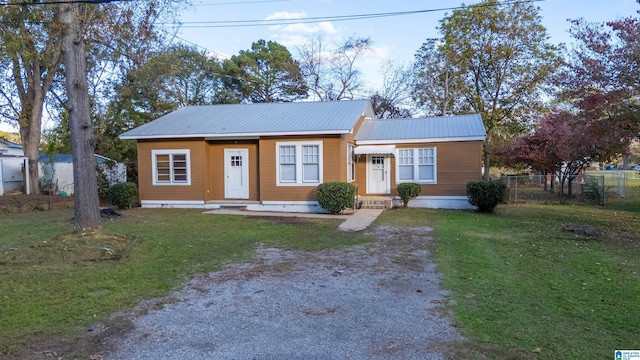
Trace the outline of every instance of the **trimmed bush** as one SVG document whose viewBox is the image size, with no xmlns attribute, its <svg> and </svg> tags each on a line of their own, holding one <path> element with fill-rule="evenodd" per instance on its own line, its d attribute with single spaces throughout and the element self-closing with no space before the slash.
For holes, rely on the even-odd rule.
<svg viewBox="0 0 640 360">
<path fill-rule="evenodd" d="M 409 200 L 417 197 L 421 191 L 421 186 L 416 183 L 402 183 L 398 184 L 397 188 L 399 195 L 403 202 L 403 206 L 406 208 L 408 205 Z"/>
<path fill-rule="evenodd" d="M 478 207 L 478 211 L 485 213 L 492 213 L 499 203 L 503 202 L 506 197 L 507 193 L 506 185 L 499 181 L 472 181 L 467 184 L 467 194 L 470 204 Z"/>
<path fill-rule="evenodd" d="M 321 207 L 333 214 L 338 214 L 345 209 L 353 207 L 355 196 L 356 187 L 351 184 L 343 182 L 328 182 L 320 184 L 317 188 L 317 198 Z"/>
<path fill-rule="evenodd" d="M 120 209 L 124 209 L 131 208 L 137 201 L 138 193 L 136 183 L 126 182 L 124 183 L 115 184 L 109 187 L 108 192 L 108 197 L 111 204 L 116 206 Z"/>
</svg>

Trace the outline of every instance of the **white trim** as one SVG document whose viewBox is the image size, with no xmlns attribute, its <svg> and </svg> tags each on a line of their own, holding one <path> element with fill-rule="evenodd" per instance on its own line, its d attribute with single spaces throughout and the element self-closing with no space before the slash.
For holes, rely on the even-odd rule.
<svg viewBox="0 0 640 360">
<path fill-rule="evenodd" d="M 328 213 L 325 209 L 321 207 L 317 201 L 265 201 L 261 204 L 255 204 L 247 205 L 247 211 L 260 211 L 281 212 L 304 213 Z"/>
<path fill-rule="evenodd" d="M 316 141 L 279 141 L 275 143 L 276 161 L 276 186 L 317 186 L 323 182 L 323 169 L 324 165 L 323 152 L 323 141 L 318 140 Z M 295 182 L 282 182 L 280 178 L 281 177 L 280 164 L 280 146 L 295 146 L 295 164 L 296 178 Z M 318 158 L 319 164 L 318 173 L 318 181 L 303 181 L 303 146 L 318 146 Z"/>
<path fill-rule="evenodd" d="M 374 154 L 368 154 L 366 157 L 366 194 L 377 195 L 388 195 L 391 193 L 390 178 L 390 158 L 388 155 Z M 383 161 L 385 181 L 385 193 L 375 193 L 371 192 L 369 182 L 370 184 L 370 178 L 371 158 L 372 156 L 383 157 Z"/>
<path fill-rule="evenodd" d="M 224 169 L 225 175 L 224 185 L 225 199 L 249 199 L 249 148 L 224 148 Z M 229 174 L 231 165 L 230 160 L 230 153 L 239 153 L 242 158 L 242 175 L 242 195 L 238 197 L 230 196 L 229 189 Z"/>
<path fill-rule="evenodd" d="M 419 196 L 409 201 L 408 207 L 417 208 L 449 209 L 468 210 L 474 210 L 477 208 L 469 203 L 467 196 Z M 398 195 L 394 199 L 394 206 L 401 206 L 404 204 Z"/>
<path fill-rule="evenodd" d="M 206 133 L 196 134 L 178 134 L 156 135 L 143 135 L 137 136 L 133 135 L 123 136 L 125 135 L 118 136 L 122 140 L 156 139 L 167 139 L 190 138 L 222 139 L 233 138 L 248 138 L 253 137 L 276 136 L 305 135 L 335 135 L 350 134 L 351 129 L 329 129 L 327 130 L 299 131 L 273 132 L 263 132 L 241 133 L 215 134 Z"/>
<path fill-rule="evenodd" d="M 151 151 L 152 175 L 152 186 L 191 186 L 191 178 L 190 149 L 155 149 Z M 170 182 L 157 182 L 157 166 L 156 159 L 157 155 L 170 155 L 170 165 L 173 170 L 173 155 L 182 155 L 186 155 L 185 159 L 186 163 L 186 182 L 174 182 L 174 174 L 172 169 L 170 172 Z"/>
<path fill-rule="evenodd" d="M 413 148 L 400 148 L 396 149 L 396 155 L 395 153 L 396 160 L 395 164 L 396 184 L 407 183 L 417 183 L 423 185 L 433 185 L 437 184 L 437 147 L 417 147 Z M 433 149 L 434 166 L 434 177 L 433 181 L 421 181 L 418 179 L 419 169 L 419 149 Z M 400 157 L 397 153 L 402 150 L 413 150 L 413 174 L 414 178 L 411 180 L 400 180 L 400 166 L 399 161 Z"/>
<path fill-rule="evenodd" d="M 476 141 L 484 141 L 486 136 L 475 136 L 473 137 L 458 137 L 436 138 L 409 139 L 403 139 L 381 140 L 356 140 L 356 145 L 378 145 L 393 144 L 416 143 L 423 143 L 446 142 L 453 142 Z"/>
<path fill-rule="evenodd" d="M 206 209 L 219 209 L 221 205 L 217 204 L 204 203 L 204 201 L 182 200 L 141 200 L 141 208 L 182 208 L 189 209 L 187 208 Z"/>
<path fill-rule="evenodd" d="M 355 150 L 355 145 L 351 144 L 347 144 L 347 156 L 346 160 L 347 170 L 347 182 L 354 182 L 356 177 L 356 170 L 357 172 L 356 165 Z M 349 178 L 349 174 L 351 171 L 351 178 Z"/>
</svg>

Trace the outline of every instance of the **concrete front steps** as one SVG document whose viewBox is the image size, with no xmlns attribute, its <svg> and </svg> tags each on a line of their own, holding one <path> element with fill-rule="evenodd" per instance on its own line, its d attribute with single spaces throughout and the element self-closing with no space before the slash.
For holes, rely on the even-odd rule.
<svg viewBox="0 0 640 360">
<path fill-rule="evenodd" d="M 358 209 L 388 209 L 393 208 L 393 201 L 392 197 L 388 196 L 360 196 L 358 199 Z"/>
</svg>

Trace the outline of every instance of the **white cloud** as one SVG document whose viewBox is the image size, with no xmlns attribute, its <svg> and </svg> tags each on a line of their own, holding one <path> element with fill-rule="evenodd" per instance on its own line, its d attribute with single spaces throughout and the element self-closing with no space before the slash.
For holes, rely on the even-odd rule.
<svg viewBox="0 0 640 360">
<path fill-rule="evenodd" d="M 304 18 L 307 16 L 306 12 L 294 12 L 282 11 L 280 12 L 275 12 L 269 15 L 264 19 L 267 20 L 281 20 L 300 19 Z"/>
<path fill-rule="evenodd" d="M 283 45 L 289 48 L 294 48 L 303 45 L 308 41 L 309 37 L 316 34 L 335 35 L 340 31 L 330 22 L 307 23 L 294 21 L 299 20 L 304 20 L 307 16 L 306 12 L 294 12 L 282 11 L 280 12 L 275 12 L 267 16 L 264 20 L 291 20 L 292 23 L 288 24 L 271 26 L 269 29 L 274 32 L 271 37 Z"/>
</svg>

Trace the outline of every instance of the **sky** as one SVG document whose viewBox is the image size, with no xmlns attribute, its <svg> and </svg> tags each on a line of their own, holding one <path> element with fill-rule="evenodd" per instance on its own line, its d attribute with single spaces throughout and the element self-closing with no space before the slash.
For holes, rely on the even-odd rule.
<svg viewBox="0 0 640 360">
<path fill-rule="evenodd" d="M 298 23 L 276 26 L 225 26 L 231 24 L 222 22 L 252 20 L 289 19 L 293 22 L 310 18 L 327 17 L 335 18 L 339 16 L 442 9 L 461 6 L 463 2 L 451 0 L 193 0 L 193 8 L 184 12 L 181 18 L 183 24 L 178 33 L 179 37 L 217 54 L 223 59 L 249 48 L 253 42 L 262 39 L 275 41 L 287 47 L 294 57 L 298 54 L 298 48 L 307 39 L 320 32 L 328 39 L 339 41 L 350 36 L 370 37 L 373 42 L 373 50 L 364 56 L 357 64 L 367 85 L 372 88 L 380 87 L 381 79 L 380 68 L 385 62 L 410 63 L 415 53 L 426 39 L 438 37 L 437 27 L 440 21 L 450 10 L 428 12 L 399 16 L 394 16 L 345 21 L 325 21 L 317 23 Z M 546 27 L 552 43 L 572 43 L 568 31 L 570 25 L 567 19 L 583 18 L 592 22 L 603 22 L 637 14 L 640 6 L 635 0 L 546 0 L 534 2 L 541 10 L 542 24 Z M 479 0 L 466 0 L 465 5 L 476 4 Z M 226 27 L 211 27 L 222 25 Z"/>
<path fill-rule="evenodd" d="M 183 12 L 180 18 L 183 26 L 178 30 L 176 41 L 184 41 L 209 51 L 224 59 L 250 48 L 252 43 L 261 39 L 275 41 L 287 47 L 295 58 L 298 53 L 298 47 L 311 37 L 321 32 L 328 41 L 339 42 L 351 36 L 368 37 L 373 41 L 373 49 L 358 61 L 357 66 L 367 87 L 373 89 L 379 88 L 382 82 L 381 67 L 385 62 L 410 63 L 415 53 L 426 39 L 438 37 L 437 28 L 439 21 L 452 10 L 438 10 L 461 6 L 463 2 L 455 0 L 191 0 L 193 6 Z M 539 7 L 543 25 L 547 30 L 552 44 L 564 43 L 569 45 L 572 41 L 567 31 L 571 27 L 567 19 L 583 18 L 591 22 L 603 22 L 629 16 L 636 16 L 640 6 L 635 0 L 545 0 L 534 2 Z M 330 20 L 341 16 L 419 11 L 436 10 L 400 16 L 393 16 L 344 21 Z M 230 21 L 290 19 L 291 24 L 275 26 L 271 24 L 264 26 L 238 26 Z M 329 21 L 315 22 L 297 22 L 320 17 L 329 17 Z M 6 124 L 0 124 L 0 130 L 17 131 Z M 480 0 L 468 0 L 463 4 L 472 5 Z M 54 125 L 47 121 L 43 127 Z"/>
</svg>

